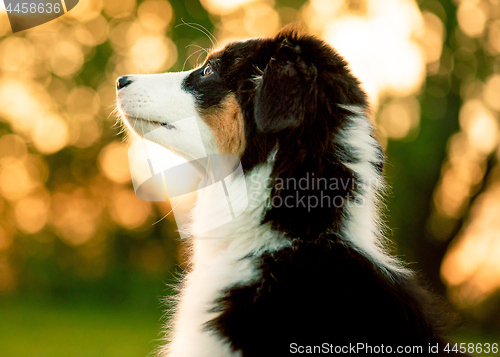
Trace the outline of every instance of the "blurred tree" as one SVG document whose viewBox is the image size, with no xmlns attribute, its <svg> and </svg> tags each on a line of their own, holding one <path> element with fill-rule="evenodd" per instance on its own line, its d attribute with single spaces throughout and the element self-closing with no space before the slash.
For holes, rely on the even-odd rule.
<svg viewBox="0 0 500 357">
<path fill-rule="evenodd" d="M 433 209 L 432 200 L 435 187 L 440 178 L 441 166 L 447 154 L 446 148 L 449 137 L 459 129 L 458 118 L 461 104 L 460 91 L 460 81 L 452 72 L 454 58 L 451 54 L 455 48 L 450 37 L 457 29 L 456 6 L 450 1 L 437 2 L 424 0 L 419 2 L 420 8 L 438 14 L 446 27 L 443 56 L 441 57 L 438 72 L 427 76 L 425 87 L 419 98 L 422 111 L 419 135 L 411 141 L 390 141 L 387 148 L 388 163 L 386 167 L 386 172 L 392 191 L 388 198 L 388 207 L 389 227 L 393 228 L 394 238 L 400 247 L 398 252 L 409 262 L 417 262 L 413 268 L 421 272 L 434 290 L 444 296 L 445 288 L 440 276 L 440 263 L 453 237 L 437 240 L 428 229 L 428 220 Z"/>
<path fill-rule="evenodd" d="M 387 199 L 387 220 L 399 254 L 426 277 L 432 288 L 441 294 L 447 292 L 456 306 L 474 308 L 500 286 L 498 268 L 493 262 L 500 251 L 493 238 L 500 230 L 491 214 L 500 200 L 495 190 L 498 179 L 498 113 L 500 109 L 500 4 L 493 0 L 418 0 L 381 0 L 290 0 L 262 1 L 190 0 L 182 1 L 150 0 L 82 0 L 70 13 L 37 28 L 12 35 L 5 12 L 0 11 L 0 222 L 0 295 L 25 294 L 63 299 L 93 299 L 97 301 L 140 300 L 148 296 L 164 295 L 163 279 L 168 282 L 178 270 L 180 243 L 172 215 L 154 225 L 172 209 L 168 203 L 147 203 L 134 197 L 127 160 L 127 144 L 113 127 L 114 81 L 123 74 L 171 71 L 193 68 L 204 60 L 205 50 L 213 46 L 212 32 L 222 45 L 233 39 L 274 34 L 284 24 L 299 22 L 307 31 L 324 38 L 346 56 L 354 73 L 363 81 L 372 102 L 382 141 L 387 145 L 387 178 L 392 189 Z M 474 222 L 491 228 L 484 231 L 475 228 Z M 489 307 L 482 310 L 492 312 L 496 307 Z M 466 271 L 468 262 L 474 272 Z"/>
</svg>

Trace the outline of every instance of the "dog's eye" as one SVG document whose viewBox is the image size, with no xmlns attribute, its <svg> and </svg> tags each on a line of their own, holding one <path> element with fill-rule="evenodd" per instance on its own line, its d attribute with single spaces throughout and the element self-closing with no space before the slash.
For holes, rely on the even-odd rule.
<svg viewBox="0 0 500 357">
<path fill-rule="evenodd" d="M 211 74 L 213 72 L 212 68 L 210 64 L 207 64 L 203 71 L 203 76 L 207 76 Z"/>
</svg>

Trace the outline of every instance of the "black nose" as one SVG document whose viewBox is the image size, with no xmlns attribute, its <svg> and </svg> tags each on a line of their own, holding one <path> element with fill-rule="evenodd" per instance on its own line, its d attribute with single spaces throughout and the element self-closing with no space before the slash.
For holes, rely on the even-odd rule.
<svg viewBox="0 0 500 357">
<path fill-rule="evenodd" d="M 131 81 L 128 76 L 122 76 L 118 78 L 116 82 L 116 86 L 117 90 L 121 89 L 127 86 L 132 83 L 132 79 Z"/>
</svg>

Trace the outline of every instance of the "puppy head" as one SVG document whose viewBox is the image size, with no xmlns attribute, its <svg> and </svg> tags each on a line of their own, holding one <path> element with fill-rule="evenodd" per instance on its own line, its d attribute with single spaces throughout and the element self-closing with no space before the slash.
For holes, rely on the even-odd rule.
<svg viewBox="0 0 500 357">
<path fill-rule="evenodd" d="M 342 110 L 334 104 L 352 104 L 366 106 L 365 98 L 356 80 L 349 73 L 343 60 L 329 47 L 319 40 L 309 36 L 299 36 L 294 30 L 286 29 L 273 38 L 248 40 L 229 44 L 221 50 L 210 54 L 203 65 L 194 70 L 184 72 L 120 77 L 117 83 L 118 107 L 127 126 L 138 134 L 158 143 L 189 160 L 215 153 L 230 154 L 243 158 L 249 165 L 248 169 L 265 160 L 274 147 L 281 141 L 299 140 L 302 136 L 301 144 L 323 147 L 329 131 L 338 126 L 330 113 Z M 205 153 L 200 149 L 200 145 L 192 145 L 197 139 L 195 132 L 200 133 Z"/>
</svg>

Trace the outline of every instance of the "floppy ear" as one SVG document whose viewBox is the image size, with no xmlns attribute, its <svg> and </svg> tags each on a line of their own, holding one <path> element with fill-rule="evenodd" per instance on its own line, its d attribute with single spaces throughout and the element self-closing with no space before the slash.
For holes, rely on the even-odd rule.
<svg viewBox="0 0 500 357">
<path fill-rule="evenodd" d="M 279 46 L 276 53 L 267 65 L 258 86 L 254 103 L 254 112 L 258 129 L 263 132 L 275 133 L 288 128 L 296 128 L 302 125 L 306 116 L 314 111 L 316 105 L 317 87 L 317 70 L 314 64 L 306 62 L 302 56 L 302 50 L 300 46 L 292 43 L 289 39 L 284 39 Z"/>
</svg>

